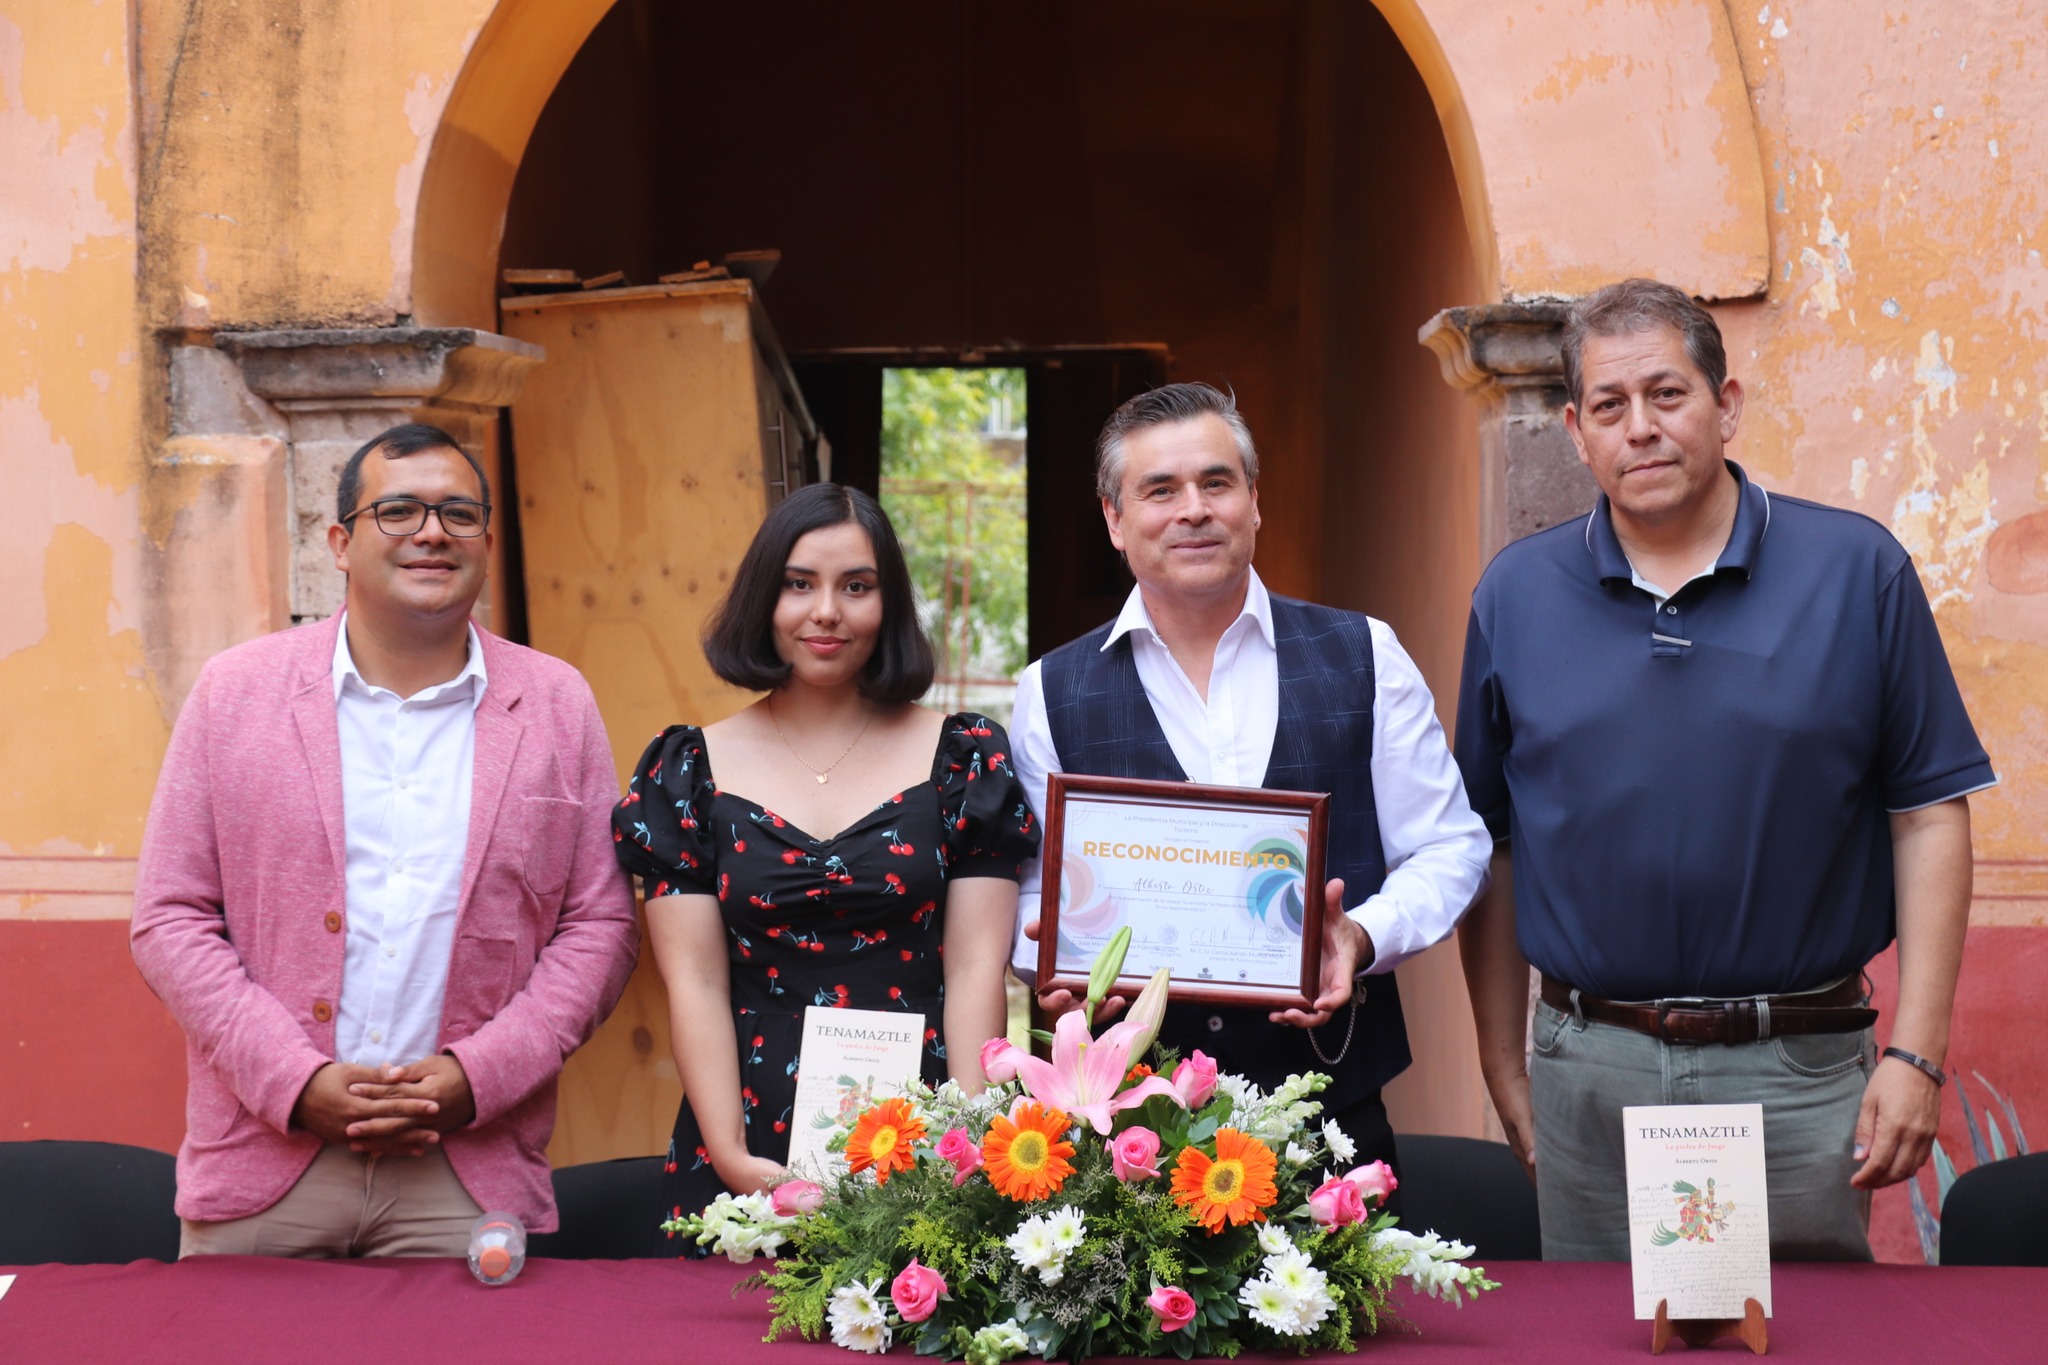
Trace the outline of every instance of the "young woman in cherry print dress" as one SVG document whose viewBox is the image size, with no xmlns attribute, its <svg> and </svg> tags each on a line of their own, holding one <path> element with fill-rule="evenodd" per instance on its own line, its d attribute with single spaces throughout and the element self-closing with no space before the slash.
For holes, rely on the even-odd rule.
<svg viewBox="0 0 2048 1365">
<path fill-rule="evenodd" d="M 925 1020 L 924 1078 L 980 1089 L 979 1045 L 1005 1030 L 1004 968 L 1010 951 L 1019 874 L 1039 837 L 1000 727 L 977 715 L 940 716 L 917 705 L 934 671 L 899 544 L 881 508 L 861 491 L 823 483 L 793 492 L 765 520 L 704 640 L 708 660 L 722 679 L 768 695 L 723 722 L 669 727 L 648 747 L 613 821 L 620 862 L 645 880 L 650 939 L 667 987 L 675 1060 L 686 1091 L 665 1164 L 662 1204 L 652 1223 L 706 1206 L 720 1191 L 754 1192 L 776 1181 L 788 1152 L 803 1011 L 810 1004 L 919 1013 Z M 696 1250 L 676 1245 L 651 1224 L 657 1255 Z"/>
</svg>

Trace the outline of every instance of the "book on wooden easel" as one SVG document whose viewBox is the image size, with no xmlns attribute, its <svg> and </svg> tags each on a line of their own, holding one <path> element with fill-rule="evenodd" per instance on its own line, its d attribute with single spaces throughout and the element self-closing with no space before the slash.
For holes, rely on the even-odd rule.
<svg viewBox="0 0 2048 1365">
<path fill-rule="evenodd" d="M 1653 1354 L 1674 1337 L 1701 1345 L 1723 1334 L 1737 1334 L 1760 1355 L 1766 1342 L 1764 1323 L 1771 1313 L 1770 1239 L 1762 1108 L 1758 1104 L 1635 1106 L 1623 1109 L 1635 1317 L 1655 1323 Z"/>
</svg>

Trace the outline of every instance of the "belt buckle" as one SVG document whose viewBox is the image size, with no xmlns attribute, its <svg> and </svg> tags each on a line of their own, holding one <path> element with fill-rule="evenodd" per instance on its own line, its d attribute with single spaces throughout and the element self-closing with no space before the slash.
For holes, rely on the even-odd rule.
<svg viewBox="0 0 2048 1365">
<path fill-rule="evenodd" d="M 1692 1038 L 1680 1037 L 1671 1030 L 1668 1020 L 1671 1013 L 1677 1010 L 1697 1012 L 1711 1017 L 1717 1014 L 1723 1019 L 1728 1036 L 1720 1041 L 1731 1042 L 1735 1031 L 1736 1009 L 1740 1002 L 1700 996 L 1661 997 L 1653 1002 L 1657 1012 L 1659 1035 L 1665 1042 L 1695 1042 Z"/>
</svg>

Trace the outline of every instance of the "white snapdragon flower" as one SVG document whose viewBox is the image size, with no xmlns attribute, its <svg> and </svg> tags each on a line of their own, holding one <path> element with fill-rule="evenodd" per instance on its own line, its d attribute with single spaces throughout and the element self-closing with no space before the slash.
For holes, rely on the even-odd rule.
<svg viewBox="0 0 2048 1365">
<path fill-rule="evenodd" d="M 983 1327 L 973 1334 L 965 1354 L 967 1365 L 998 1365 L 1030 1351 L 1030 1339 L 1014 1318 Z"/>
<path fill-rule="evenodd" d="M 1325 1121 L 1322 1127 L 1322 1133 L 1333 1157 L 1338 1163 L 1347 1165 L 1353 1162 L 1356 1156 L 1356 1145 L 1333 1119 Z"/>
<path fill-rule="evenodd" d="M 879 1354 L 890 1349 L 892 1334 L 880 1298 L 882 1281 L 879 1277 L 865 1285 L 855 1283 L 843 1286 L 834 1291 L 828 1304 L 827 1317 L 832 1343 L 848 1350 Z"/>
<path fill-rule="evenodd" d="M 1406 1255 L 1406 1259 L 1397 1273 L 1406 1276 L 1416 1290 L 1456 1306 L 1462 1306 L 1461 1289 L 1473 1297 L 1484 1284 L 1483 1276 L 1462 1262 L 1474 1253 L 1475 1248 L 1461 1242 L 1447 1241 L 1434 1232 L 1417 1235 L 1394 1227 L 1375 1235 L 1375 1245 Z"/>
</svg>

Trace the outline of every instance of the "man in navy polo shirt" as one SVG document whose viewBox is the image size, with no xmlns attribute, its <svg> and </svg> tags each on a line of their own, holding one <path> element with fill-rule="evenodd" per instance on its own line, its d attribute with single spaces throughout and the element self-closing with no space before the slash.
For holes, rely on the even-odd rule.
<svg viewBox="0 0 2048 1365">
<path fill-rule="evenodd" d="M 1724 457 L 1744 404 L 1711 314 L 1675 288 L 1629 279 L 1576 304 L 1565 329 L 1566 429 L 1602 491 L 1593 513 L 1510 545 L 1489 566 L 1473 596 L 1455 746 L 1471 799 L 1498 842 L 1491 885 L 1460 931 L 1486 1080 L 1511 1143 L 1536 1178 L 1546 1259 L 1626 1259 L 1629 1247 L 1620 1108 L 1633 1104 L 1760 1102 L 1764 1107 L 1773 1255 L 1868 1260 L 1869 1191 L 1906 1178 L 1925 1160 L 1939 1118 L 1939 1088 L 1971 891 L 1968 795 L 1997 781 L 1966 714 L 1917 574 L 1897 540 L 1864 516 L 1766 492 Z M 1889 1048 L 1876 1056 L 1862 968 L 1897 937 L 1900 997 Z M 1530 963 L 1543 973 L 1532 1061 L 1524 1062 Z"/>
</svg>

